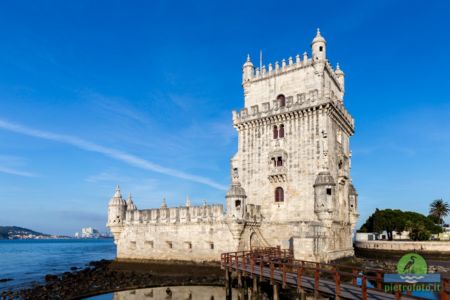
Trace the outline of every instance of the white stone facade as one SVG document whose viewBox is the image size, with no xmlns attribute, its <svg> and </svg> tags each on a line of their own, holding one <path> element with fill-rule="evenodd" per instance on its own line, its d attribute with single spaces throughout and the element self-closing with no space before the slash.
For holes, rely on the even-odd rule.
<svg viewBox="0 0 450 300">
<path fill-rule="evenodd" d="M 357 195 L 350 177 L 351 157 L 349 138 L 354 134 L 354 121 L 344 106 L 344 74 L 340 68 L 333 69 L 326 57 L 326 41 L 318 32 L 311 45 L 312 57 L 305 54 L 258 68 L 254 67 L 249 57 L 243 67 L 244 108 L 239 112 L 233 112 L 233 124 L 238 133 L 238 151 L 231 161 L 231 172 L 232 182 L 226 197 L 227 202 L 226 213 L 221 205 L 190 206 L 188 200 L 185 207 L 167 208 L 164 202 L 160 209 L 137 210 L 131 198 L 126 202 L 122 198 L 118 189 L 110 202 L 108 224 L 117 244 L 117 258 L 122 259 L 168 259 L 201 261 L 210 260 L 219 260 L 222 252 L 249 249 L 253 247 L 278 246 L 292 249 L 296 258 L 317 261 L 326 261 L 353 255 L 352 234 L 357 218 Z"/>
</svg>

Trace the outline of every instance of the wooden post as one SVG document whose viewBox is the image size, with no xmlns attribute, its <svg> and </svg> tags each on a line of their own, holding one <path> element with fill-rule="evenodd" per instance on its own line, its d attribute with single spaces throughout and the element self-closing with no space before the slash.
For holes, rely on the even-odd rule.
<svg viewBox="0 0 450 300">
<path fill-rule="evenodd" d="M 352 284 L 356 286 L 357 284 L 357 279 L 358 271 L 355 269 L 353 269 L 352 272 L 353 276 L 352 274 Z"/>
<path fill-rule="evenodd" d="M 382 276 L 381 272 L 377 271 L 376 276 L 376 288 L 381 290 L 382 288 Z"/>
<path fill-rule="evenodd" d="M 260 263 L 259 261 L 260 265 L 260 281 L 262 281 L 263 277 L 263 266 L 264 268 L 263 263 L 264 263 L 262 258 L 260 256 Z"/>
<path fill-rule="evenodd" d="M 232 298 L 232 292 L 231 279 L 231 275 L 229 270 L 227 268 L 225 271 L 225 282 L 226 294 L 226 298 L 227 300 L 231 300 Z"/>
<path fill-rule="evenodd" d="M 449 286 L 449 280 L 446 278 L 442 278 L 441 283 L 440 300 L 449 300 L 449 295 L 447 291 L 447 289 Z"/>
<path fill-rule="evenodd" d="M 274 284 L 274 265 L 271 261 L 270 263 L 270 280 L 271 284 Z"/>
<path fill-rule="evenodd" d="M 274 284 L 273 287 L 273 300 L 279 300 L 279 297 L 278 284 Z"/>
<path fill-rule="evenodd" d="M 258 280 L 256 276 L 254 276 L 253 279 L 253 293 L 255 293 L 255 295 L 258 291 Z"/>
<path fill-rule="evenodd" d="M 237 272 L 238 288 L 241 289 L 242 287 L 242 275 L 240 271 L 237 271 Z"/>
<path fill-rule="evenodd" d="M 361 286 L 362 298 L 363 300 L 367 300 L 367 284 L 366 280 L 367 280 L 365 275 L 363 275 L 362 280 L 362 288 Z"/>
<path fill-rule="evenodd" d="M 301 268 L 297 268 L 297 288 L 299 292 L 302 291 L 303 291 L 302 286 L 302 279 L 303 267 L 299 267 Z"/>
<path fill-rule="evenodd" d="M 397 288 L 395 292 L 395 294 L 396 300 L 401 300 L 401 293 L 400 288 L 402 287 L 398 284 L 395 284 L 396 289 Z"/>
<path fill-rule="evenodd" d="M 319 279 L 320 265 L 321 264 L 317 263 L 316 264 L 314 279 L 314 286 L 315 294 L 317 295 L 319 291 Z"/>
<path fill-rule="evenodd" d="M 282 265 L 282 287 L 285 288 L 286 288 L 286 267 L 284 263 Z"/>
<path fill-rule="evenodd" d="M 237 271 L 238 269 L 238 255 L 236 251 L 235 256 L 235 265 Z"/>
<path fill-rule="evenodd" d="M 253 279 L 253 276 L 255 272 L 255 264 L 253 254 L 250 258 L 251 270 L 251 276 Z"/>
<path fill-rule="evenodd" d="M 337 268 L 335 267 L 334 266 L 335 280 L 335 291 L 336 299 L 340 299 L 340 275 Z"/>
<path fill-rule="evenodd" d="M 243 274 L 245 277 L 246 271 L 246 257 L 244 253 L 243 258 Z"/>
</svg>

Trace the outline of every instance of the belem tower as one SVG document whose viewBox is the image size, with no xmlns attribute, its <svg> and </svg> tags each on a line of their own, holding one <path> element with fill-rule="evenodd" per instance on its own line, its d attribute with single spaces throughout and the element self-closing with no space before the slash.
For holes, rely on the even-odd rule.
<svg viewBox="0 0 450 300">
<path fill-rule="evenodd" d="M 242 83 L 244 98 L 244 109 L 232 113 L 233 125 L 238 134 L 238 151 L 231 160 L 231 183 L 226 196 L 226 209 L 220 204 L 192 206 L 188 198 L 184 207 L 167 207 L 165 200 L 160 208 L 138 210 L 130 197 L 124 200 L 118 187 L 109 204 L 107 225 L 113 234 L 117 243 L 117 259 L 152 259 L 206 261 L 219 261 L 221 253 L 261 247 L 278 246 L 292 249 L 296 259 L 319 261 L 328 261 L 353 255 L 352 234 L 358 217 L 357 206 L 357 195 L 350 176 L 351 158 L 349 139 L 354 133 L 354 120 L 344 107 L 344 74 L 340 67 L 333 68 L 327 58 L 327 42 L 318 31 L 311 45 L 311 56 L 306 53 L 257 68 L 248 56 L 242 70 Z"/>
</svg>

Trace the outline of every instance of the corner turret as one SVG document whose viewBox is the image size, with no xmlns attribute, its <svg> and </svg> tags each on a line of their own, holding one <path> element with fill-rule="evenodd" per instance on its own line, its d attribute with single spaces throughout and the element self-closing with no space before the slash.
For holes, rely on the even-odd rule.
<svg viewBox="0 0 450 300">
<path fill-rule="evenodd" d="M 323 222 L 327 227 L 331 226 L 332 218 L 332 214 L 334 210 L 335 206 L 335 188 L 336 184 L 334 179 L 331 174 L 327 171 L 323 171 L 318 174 L 315 181 L 314 185 L 314 189 L 315 203 L 314 210 L 319 220 Z"/>
<path fill-rule="evenodd" d="M 128 212 L 129 211 L 133 211 L 137 210 L 137 208 L 132 199 L 131 193 L 130 192 L 128 198 L 126 202 Z"/>
<path fill-rule="evenodd" d="M 237 169 L 233 169 L 232 182 L 230 187 L 226 195 L 227 205 L 227 212 L 228 216 L 235 220 L 240 221 L 244 219 L 246 214 L 246 205 L 245 201 L 247 197 L 244 189 L 241 185 L 239 181 L 238 173 Z"/>
<path fill-rule="evenodd" d="M 247 59 L 243 66 L 243 75 L 242 82 L 243 86 L 244 84 L 252 79 L 254 75 L 254 67 L 251 61 L 250 56 L 251 55 L 247 55 Z"/>
<path fill-rule="evenodd" d="M 109 203 L 108 208 L 108 221 L 107 226 L 110 230 L 114 237 L 114 241 L 115 239 L 116 243 L 123 229 L 127 207 L 127 205 L 125 201 L 122 197 L 119 186 L 117 186 L 114 194 Z"/>
<path fill-rule="evenodd" d="M 344 73 L 340 68 L 339 62 L 336 67 L 335 74 L 339 83 L 341 86 L 343 93 L 344 91 L 344 78 L 345 74 Z"/>
<path fill-rule="evenodd" d="M 311 45 L 312 51 L 312 55 L 313 61 L 325 60 L 326 58 L 326 41 L 321 35 L 320 30 L 318 27 L 316 36 L 313 40 Z"/>
</svg>

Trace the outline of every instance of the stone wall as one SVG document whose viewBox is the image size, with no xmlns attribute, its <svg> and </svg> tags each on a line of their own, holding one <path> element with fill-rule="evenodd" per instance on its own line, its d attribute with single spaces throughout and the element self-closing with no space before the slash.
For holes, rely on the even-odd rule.
<svg viewBox="0 0 450 300">
<path fill-rule="evenodd" d="M 145 224 L 129 226 L 125 226 L 117 242 L 117 259 L 133 259 L 175 260 L 208 261 L 219 261 L 222 252 L 236 251 L 237 245 L 233 243 L 233 238 L 226 222 L 211 222 L 209 223 L 171 224 Z"/>
<path fill-rule="evenodd" d="M 450 241 L 360 241 L 355 243 L 355 247 L 363 249 L 369 249 L 385 251 L 399 251 L 408 252 L 408 251 L 415 252 L 413 251 L 422 252 L 440 252 L 450 254 Z"/>
</svg>

